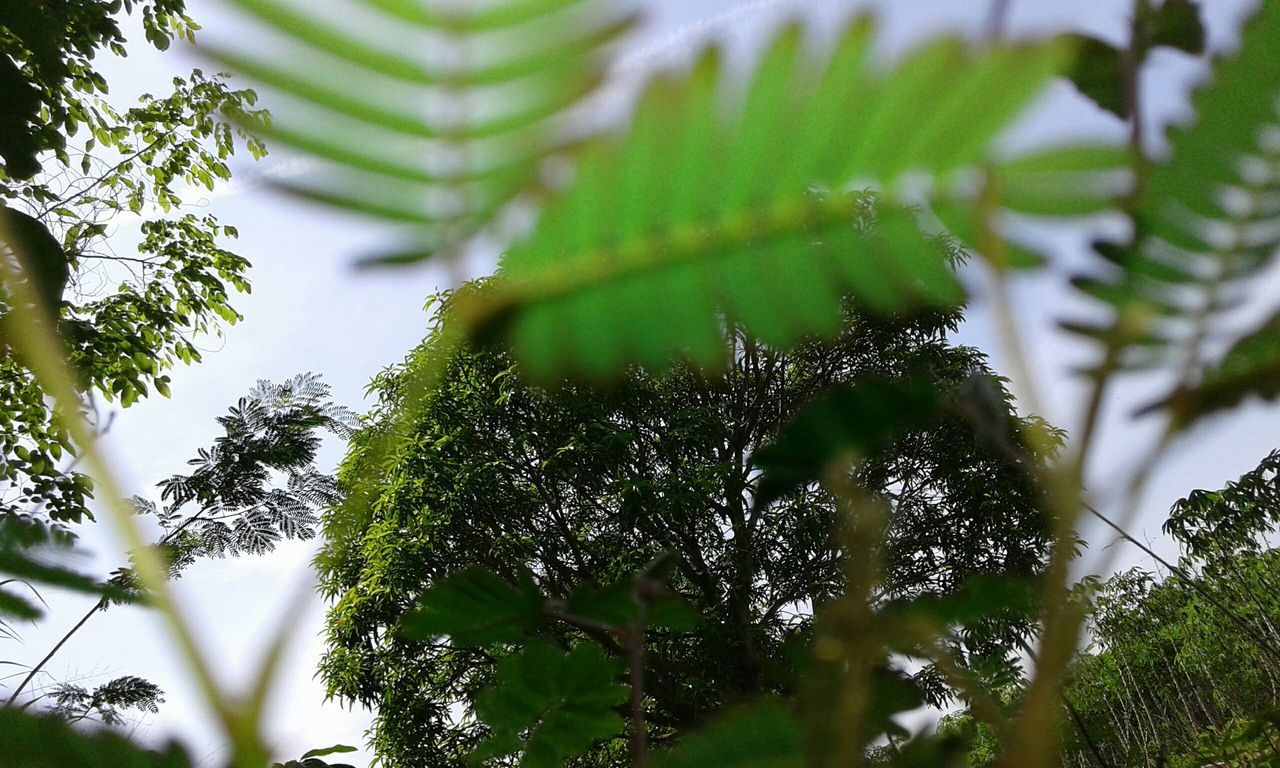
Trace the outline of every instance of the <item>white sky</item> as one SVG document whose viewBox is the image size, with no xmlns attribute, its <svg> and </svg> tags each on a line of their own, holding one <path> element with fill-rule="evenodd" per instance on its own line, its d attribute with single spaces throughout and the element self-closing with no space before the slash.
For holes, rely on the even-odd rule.
<svg viewBox="0 0 1280 768">
<path fill-rule="evenodd" d="M 302 371 L 321 372 L 340 402 L 362 411 L 364 386 L 379 369 L 398 360 L 425 335 L 422 299 L 442 283 L 443 273 L 434 267 L 355 273 L 351 261 L 387 240 L 386 232 L 367 222 L 283 198 L 250 182 L 209 198 L 207 208 L 242 232 L 235 249 L 253 261 L 253 294 L 235 302 L 246 317 L 199 366 L 173 371 L 173 400 L 151 399 L 118 414 L 109 443 L 131 491 L 149 495 L 156 480 L 183 469 L 185 461 L 218 433 L 213 419 L 260 378 L 279 380 Z M 728 39 L 746 53 L 785 15 L 802 15 L 826 24 L 860 7 L 877 6 L 883 14 L 882 43 L 889 53 L 941 29 L 977 30 L 986 19 L 987 1 L 914 0 L 909 2 L 646 0 L 647 24 L 635 40 L 632 73 L 689 52 L 700 38 Z M 313 545 L 290 543 L 267 557 L 198 563 L 177 583 L 218 669 L 231 681 L 243 683 L 298 582 L 308 579 Z M 223 744 L 153 616 L 141 609 L 117 608 L 96 617 L 49 666 L 58 679 L 138 674 L 163 686 L 168 702 L 136 734 L 153 742 L 177 735 L 206 766 L 219 764 Z M 1255 405 L 1194 431 L 1155 477 L 1134 532 L 1156 539 L 1169 504 L 1194 487 L 1215 487 L 1249 469 L 1275 445 L 1275 410 Z M 368 714 L 324 703 L 322 686 L 312 676 L 321 651 L 323 605 L 314 597 L 292 630 L 295 639 L 266 729 L 281 758 L 340 742 L 362 747 Z M 1019 286 L 1018 296 L 1037 379 L 1051 421 L 1069 428 L 1078 412 L 1081 385 L 1069 375 L 1070 364 L 1084 359 L 1085 349 L 1053 328 L 1054 320 L 1081 307 L 1061 286 L 1069 266 L 1081 263 L 1085 233 L 1078 229 L 1051 233 L 1056 268 Z M 1013 35 L 1079 28 L 1119 40 L 1130 0 L 1013 0 L 1009 29 Z M 1105 491 L 1152 437 L 1150 426 L 1130 423 L 1126 413 L 1152 391 L 1152 381 L 1127 384 L 1107 416 L 1091 474 L 1092 486 Z M 1055 88 L 1010 140 L 1051 135 L 1118 135 L 1122 128 L 1065 87 Z M 103 63 L 118 106 L 143 90 L 164 91 L 169 77 L 200 63 L 187 52 L 152 53 L 137 35 L 129 60 Z M 1185 114 L 1187 86 L 1204 69 L 1185 57 L 1160 52 L 1150 67 L 1148 100 L 1157 124 Z M 91 604 L 78 597 L 57 595 L 47 622 L 24 630 L 20 649 L 6 648 L 4 657 L 33 663 Z M 1248 0 L 1207 0 L 1212 46 L 1230 45 Z M 987 350 L 1002 371 L 986 305 L 977 301 L 958 340 Z M 123 561 L 99 526 L 91 526 L 84 535 L 104 573 Z M 212 32 L 236 29 L 212 0 L 190 0 L 192 14 Z M 251 172 L 288 169 L 288 156 L 278 151 Z M 322 462 L 331 467 L 341 456 L 341 445 L 327 448 Z M 1091 536 L 1095 555 L 1110 538 Z M 1137 562 L 1135 552 L 1122 552 L 1120 564 Z M 366 764 L 364 752 L 350 762 Z"/>
</svg>

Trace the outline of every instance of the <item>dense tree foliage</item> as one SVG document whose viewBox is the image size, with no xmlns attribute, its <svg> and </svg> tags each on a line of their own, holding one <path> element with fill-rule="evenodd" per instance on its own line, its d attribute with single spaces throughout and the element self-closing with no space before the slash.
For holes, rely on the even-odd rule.
<svg viewBox="0 0 1280 768">
<path fill-rule="evenodd" d="M 1159 574 L 1132 568 L 1098 586 L 1092 623 L 1093 648 L 1075 664 L 1068 695 L 1108 765 L 1155 766 L 1163 759 L 1173 766 L 1195 768 L 1213 760 L 1226 760 L 1230 765 L 1266 764 L 1280 753 L 1280 724 L 1275 721 L 1280 678 L 1280 551 L 1271 546 L 1280 520 L 1277 478 L 1280 454 L 1271 453 L 1256 468 L 1218 491 L 1197 490 L 1173 506 L 1166 528 L 1184 551 L 1174 571 Z M 1094 765 L 1087 746 L 1078 739 L 1070 746 L 1069 763 L 1081 766 Z"/>
<path fill-rule="evenodd" d="M 380 495 L 358 526 L 330 525 L 322 590 L 338 601 L 330 614 L 324 674 L 333 694 L 377 708 L 376 745 L 390 765 L 456 764 L 483 731 L 457 714 L 492 677 L 493 652 L 408 639 L 393 628 L 423 590 L 475 565 L 517 584 L 526 571 L 545 595 L 564 600 L 582 583 L 609 585 L 630 577 L 665 550 L 679 556 L 670 584 L 703 619 L 686 631 L 654 631 L 646 648 L 649 720 L 662 737 L 703 721 L 714 709 L 762 694 L 795 691 L 797 654 L 811 636 L 813 609 L 842 592 L 844 549 L 839 545 L 837 504 L 827 490 L 813 482 L 766 504 L 757 504 L 760 473 L 752 455 L 823 390 L 871 377 L 923 377 L 938 390 L 986 392 L 1002 438 L 1017 440 L 1007 397 L 976 350 L 947 344 L 957 312 L 878 322 L 850 312 L 842 335 L 783 353 L 739 333 L 732 366 L 715 377 L 685 367 L 657 377 L 634 369 L 601 392 L 570 384 L 544 390 L 522 381 L 510 356 L 498 350 L 460 350 L 450 358 L 440 385 L 416 411 L 411 435 L 394 465 L 381 467 Z M 870 456 L 857 472 L 856 485 L 886 500 L 891 510 L 884 543 L 885 576 L 873 598 L 876 604 L 956 593 L 972 576 L 999 574 L 1032 577 L 1041 571 L 1049 534 L 1029 473 L 957 415 L 934 421 Z M 348 479 L 370 472 L 371 450 L 404 400 L 405 383 L 440 350 L 439 330 L 405 361 L 373 382 L 380 405 L 356 440 L 342 471 Z M 964 657 L 995 685 L 1014 680 L 1011 657 L 1029 628 L 1024 619 L 969 629 L 960 642 Z M 615 658 L 625 654 L 617 638 L 587 628 L 586 633 Z M 936 703 L 948 696 L 936 673 L 916 676 Z M 584 631 L 580 627 L 553 634 L 564 648 Z"/>
<path fill-rule="evenodd" d="M 94 66 L 95 55 L 105 50 L 124 56 L 123 16 L 137 7 L 147 40 L 164 49 L 174 37 L 190 40 L 198 27 L 185 14 L 181 0 L 140 3 L 92 0 L 15 1 L 0 10 L 0 91 L 11 97 L 0 112 L 0 153 L 7 161 L 0 175 L 0 252 L 13 259 L 8 240 L 17 239 L 29 283 L 53 315 L 89 406 L 95 396 L 127 406 L 150 392 L 169 393 L 167 367 L 201 358 L 193 339 L 239 317 L 229 302 L 235 292 L 248 290 L 247 260 L 223 247 L 237 232 L 212 216 L 187 211 L 183 200 L 230 178 L 229 158 L 242 143 L 257 157 L 265 151 L 260 142 L 218 120 L 220 115 L 250 112 L 257 96 L 198 70 L 174 81 L 170 94 L 143 95 L 137 104 L 124 106 L 107 101 L 108 83 Z M 31 514 L 60 523 L 84 520 L 92 487 L 90 478 L 71 468 L 74 445 L 54 418 L 45 392 L 0 335 L 0 511 Z M 132 221 L 141 233 L 134 243 L 117 231 Z M 8 311 L 9 298 L 0 293 L 0 318 Z"/>
</svg>

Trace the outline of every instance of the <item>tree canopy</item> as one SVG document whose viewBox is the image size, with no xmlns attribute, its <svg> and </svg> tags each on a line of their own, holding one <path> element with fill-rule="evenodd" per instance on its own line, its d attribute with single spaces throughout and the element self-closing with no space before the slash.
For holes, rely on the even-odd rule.
<svg viewBox="0 0 1280 768">
<path fill-rule="evenodd" d="M 493 651 L 409 638 L 394 629 L 421 593 L 472 566 L 488 569 L 514 585 L 527 576 L 551 599 L 569 600 L 584 582 L 606 587 L 631 577 L 664 551 L 677 555 L 670 586 L 702 618 L 691 627 L 654 631 L 646 648 L 648 717 L 661 739 L 702 721 L 717 707 L 796 688 L 798 651 L 811 636 L 813 609 L 840 595 L 845 580 L 837 503 L 816 481 L 760 505 L 760 468 L 752 456 L 825 389 L 870 378 L 923 377 L 933 388 L 962 397 L 985 392 L 999 437 L 1016 442 L 1018 430 L 1006 394 L 978 351 L 946 342 L 959 313 L 930 313 L 911 319 L 871 320 L 850 309 L 841 336 L 783 353 L 738 332 L 729 370 L 715 377 L 684 366 L 659 376 L 633 369 L 601 391 L 570 383 L 544 389 L 523 381 L 509 354 L 493 348 L 465 348 L 451 354 L 439 385 L 415 411 L 410 434 L 377 485 L 379 495 L 356 525 L 333 512 L 323 562 L 322 590 L 337 600 L 328 620 L 329 650 L 321 668 L 332 694 L 376 708 L 375 745 L 384 759 L 397 766 L 455 764 L 484 732 L 473 720 L 457 720 L 454 706 L 470 707 L 493 673 Z M 873 598 L 875 604 L 953 594 L 974 577 L 997 574 L 1034 578 L 1042 569 L 1050 534 L 1028 469 L 978 434 L 963 416 L 936 418 L 867 458 L 856 473 L 857 486 L 885 500 L 891 510 L 884 539 L 885 576 Z M 438 330 L 402 364 L 382 373 L 372 385 L 379 404 L 353 443 L 342 472 L 347 481 L 370 472 L 371 448 L 403 402 L 406 381 L 439 350 Z M 1013 655 L 1030 622 L 1024 615 L 970 627 L 956 636 L 963 656 L 995 686 L 1014 680 Z M 615 658 L 625 654 L 617 639 L 597 629 L 577 627 L 552 634 L 566 648 L 584 632 Z M 935 703 L 950 695 L 936 675 L 925 669 L 915 679 Z"/>
</svg>

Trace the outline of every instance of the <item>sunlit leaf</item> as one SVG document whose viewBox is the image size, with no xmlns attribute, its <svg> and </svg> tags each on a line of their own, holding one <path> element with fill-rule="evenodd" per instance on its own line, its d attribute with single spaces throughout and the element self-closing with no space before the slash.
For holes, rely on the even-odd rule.
<svg viewBox="0 0 1280 768">
<path fill-rule="evenodd" d="M 872 313 L 894 314 L 957 305 L 964 297 L 951 269 L 959 254 L 951 241 L 922 230 L 914 205 L 923 200 L 971 199 L 973 184 L 962 183 L 988 161 L 988 146 L 1056 71 L 1065 50 L 1056 45 L 1009 47 L 974 53 L 953 39 L 925 46 L 886 70 L 870 58 L 871 25 L 858 21 L 822 54 L 810 54 L 797 27 L 782 31 L 763 54 L 743 94 L 727 75 L 715 50 L 704 53 L 685 78 L 656 77 L 639 103 L 630 131 L 584 150 L 573 186 L 550 203 L 533 233 L 509 249 L 493 287 L 458 303 L 459 315 L 477 334 L 500 333 L 513 343 L 525 371 L 540 378 L 576 371 L 605 378 L 630 361 L 659 366 L 678 355 L 709 366 L 724 360 L 726 320 L 779 348 L 838 329 L 841 296 L 852 295 Z M 1081 177 L 1010 178 L 1011 196 L 1023 208 L 1050 215 L 1077 215 L 1107 208 L 1115 192 Z"/>
</svg>

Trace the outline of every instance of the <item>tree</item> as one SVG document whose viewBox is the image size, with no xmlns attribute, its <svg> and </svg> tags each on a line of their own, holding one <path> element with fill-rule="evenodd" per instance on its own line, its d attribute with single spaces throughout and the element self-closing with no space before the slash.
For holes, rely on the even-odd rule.
<svg viewBox="0 0 1280 768">
<path fill-rule="evenodd" d="M 157 524 L 160 533 L 152 546 L 165 554 L 172 579 L 200 559 L 269 553 L 283 539 L 311 539 L 319 525 L 318 511 L 339 501 L 335 479 L 316 470 L 316 454 L 326 433 L 342 438 L 350 436 L 355 420 L 353 413 L 331 401 L 329 388 L 314 374 L 302 374 L 279 384 L 261 380 L 217 421 L 225 432 L 188 462 L 194 469 L 188 474 L 174 474 L 159 484 L 160 502 L 138 497 L 134 499 L 135 512 Z M 109 725 L 120 723 L 120 710 L 131 708 L 154 712 L 163 695 L 154 684 L 128 674 L 90 689 L 66 682 L 38 683 L 46 665 L 92 617 L 116 604 L 146 602 L 148 596 L 131 567 L 122 567 L 105 580 L 106 592 L 40 661 L 28 669 L 6 696 L 5 706 L 25 706 L 48 697 L 54 711 L 74 721 L 92 718 Z M 25 607 L 32 613 L 37 608 L 14 592 L 0 592 L 12 604 L 0 603 L 0 615 Z M 73 541 L 62 541 L 59 546 L 69 549 Z"/>
<path fill-rule="evenodd" d="M 15 0 L 0 10 L 0 92 L 11 96 L 0 119 L 0 257 L 11 259 L 20 251 L 27 278 L 46 309 L 56 317 L 69 360 L 76 369 L 87 408 L 96 413 L 96 396 L 127 406 L 153 390 L 168 395 L 168 367 L 201 359 L 193 339 L 239 317 L 229 302 L 232 293 L 248 290 L 248 261 L 222 247 L 237 231 L 212 217 L 183 210 L 188 193 L 231 178 L 228 160 L 240 142 L 256 157 L 266 150 L 256 139 L 220 121 L 219 115 L 253 113 L 254 92 L 230 88 L 224 76 L 208 76 L 199 70 L 174 81 L 172 94 L 144 97 L 125 110 L 106 102 L 107 83 L 92 65 L 101 48 L 124 56 L 126 42 L 120 27 L 123 14 L 139 8 L 146 39 L 163 50 L 174 37 L 191 40 L 198 26 L 185 15 L 182 0 L 149 2 L 81 0 Z M 75 447 L 55 418 L 44 391 L 0 331 L 0 513 L 27 513 L 61 525 L 87 519 L 92 480 L 74 468 Z M 111 233 L 129 219 L 138 221 L 141 235 L 135 251 L 115 245 Z M 0 294 L 0 319 L 9 313 L 9 291 Z"/>
<path fill-rule="evenodd" d="M 659 742 L 704 720 L 714 710 L 764 694 L 795 692 L 797 656 L 812 634 L 813 610 L 842 592 L 844 551 L 835 499 L 815 481 L 759 505 L 760 466 L 752 456 L 825 389 L 871 377 L 923 377 L 939 391 L 980 391 L 988 395 L 991 421 L 1001 439 L 1019 441 L 1007 396 L 977 351 L 945 342 L 960 313 L 930 313 L 911 319 L 873 321 L 851 310 L 840 337 L 782 353 L 739 332 L 730 368 L 718 377 L 684 366 L 660 376 L 633 369 L 599 393 L 572 383 L 545 390 L 525 383 L 507 352 L 466 348 L 450 355 L 439 387 L 415 408 L 408 441 L 383 473 L 369 514 L 352 527 L 329 520 L 321 590 L 336 600 L 328 621 L 329 649 L 321 668 L 331 694 L 370 706 L 378 713 L 372 739 L 380 756 L 394 766 L 455 765 L 485 733 L 474 720 L 456 718 L 453 708 L 479 706 L 475 696 L 494 676 L 495 651 L 410 639 L 394 629 L 419 594 L 473 566 L 488 569 L 513 585 L 530 577 L 538 591 L 573 608 L 579 586 L 623 583 L 664 551 L 678 556 L 669 584 L 703 619 L 684 631 L 654 629 L 645 647 L 645 714 Z M 857 472 L 856 485 L 884 500 L 891 510 L 884 546 L 885 577 L 873 597 L 875 604 L 954 595 L 974 576 L 1001 574 L 1034 578 L 1043 565 L 1049 534 L 1029 472 L 975 432 L 971 421 L 954 414 L 933 420 L 870 456 Z M 341 473 L 348 480 L 370 472 L 371 450 L 405 401 L 405 384 L 440 351 L 439 329 L 403 363 L 375 379 L 379 405 L 355 440 Z M 1016 677 L 1012 654 L 1030 628 L 1026 616 L 979 622 L 954 636 L 960 657 L 994 686 Z M 622 641 L 597 627 L 579 625 L 551 633 L 562 648 L 585 635 L 619 660 L 627 655 Z M 935 671 L 928 668 L 914 679 L 933 703 L 951 697 Z M 596 755 L 602 763 L 615 747 L 605 746 Z"/>
<path fill-rule="evenodd" d="M 1280 551 L 1268 544 L 1280 521 L 1276 481 L 1280 452 L 1272 452 L 1255 468 L 1219 490 L 1195 490 L 1173 505 L 1164 528 L 1183 549 L 1178 564 L 1163 562 L 1164 575 L 1133 567 L 1097 586 L 1091 618 L 1092 646 L 1074 665 L 1067 694 L 1108 765 L 1153 766 L 1162 754 L 1173 766 L 1193 768 L 1220 759 L 1231 765 L 1280 755 L 1280 728 L 1275 720 L 1275 692 L 1280 689 L 1280 605 L 1276 598 L 1280 577 Z M 1067 763 L 1086 767 L 1095 763 L 1079 737 L 1068 744 Z"/>
</svg>

